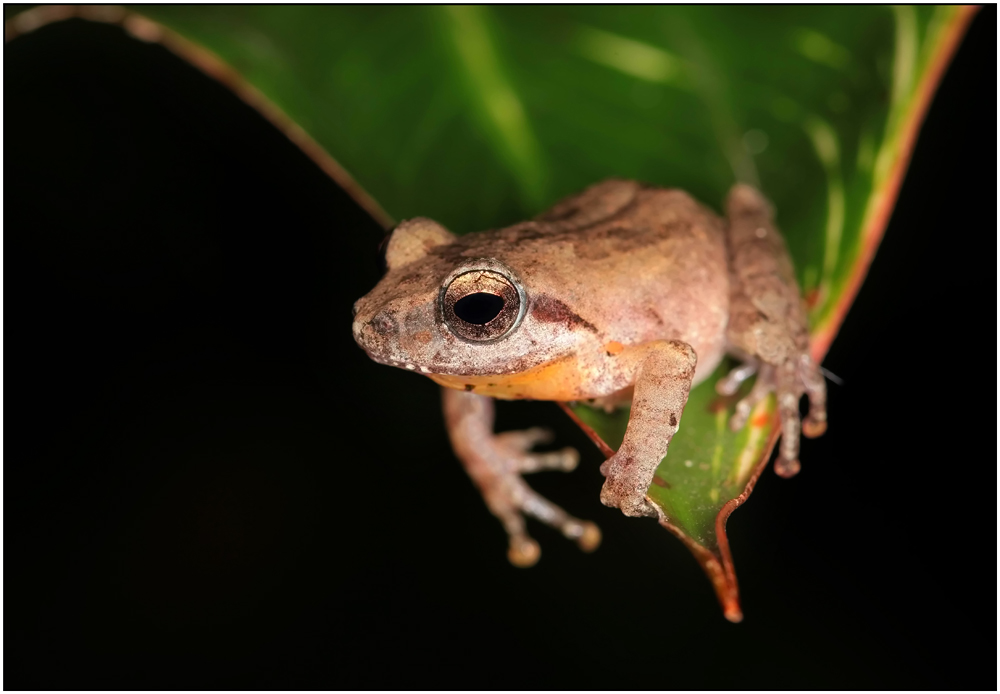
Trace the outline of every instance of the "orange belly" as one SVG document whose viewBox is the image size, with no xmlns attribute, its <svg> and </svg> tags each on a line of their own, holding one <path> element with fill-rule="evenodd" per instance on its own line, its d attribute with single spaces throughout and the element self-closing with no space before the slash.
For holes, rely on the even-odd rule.
<svg viewBox="0 0 1000 694">
<path fill-rule="evenodd" d="M 521 373 L 471 376 L 429 374 L 430 379 L 445 387 L 467 391 L 500 399 L 526 399 L 560 401 L 570 401 L 586 398 L 586 394 L 582 392 L 581 383 L 585 381 L 581 373 L 577 359 L 573 357 L 566 357 L 555 362 L 538 366 Z"/>
</svg>

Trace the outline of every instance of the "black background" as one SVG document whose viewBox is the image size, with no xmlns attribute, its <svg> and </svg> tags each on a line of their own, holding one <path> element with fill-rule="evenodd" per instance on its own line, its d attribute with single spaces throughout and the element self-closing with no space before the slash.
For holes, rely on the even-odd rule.
<svg viewBox="0 0 1000 694">
<path fill-rule="evenodd" d="M 991 7 L 978 15 L 928 115 L 899 202 L 867 281 L 824 365 L 846 382 L 830 388 L 830 432 L 804 444 L 802 474 L 788 482 L 766 472 L 751 499 L 728 524 L 747 618 L 737 626 L 724 621 L 707 580 L 686 550 L 653 523 L 628 519 L 598 503 L 600 455 L 555 406 L 539 402 L 500 406 L 500 430 L 544 423 L 585 454 L 580 470 L 532 477 L 533 487 L 604 530 L 603 548 L 587 556 L 547 528 L 531 526 L 544 551 L 536 568 L 518 571 L 506 562 L 506 539 L 448 448 L 435 387 L 428 379 L 371 363 L 350 337 L 351 303 L 376 284 L 379 228 L 291 143 L 229 92 L 159 47 L 130 40 L 117 28 L 72 20 L 17 39 L 5 47 L 4 197 L 6 322 L 5 688 L 786 688 L 995 689 L 995 524 L 992 359 L 995 229 L 996 13 Z"/>
</svg>

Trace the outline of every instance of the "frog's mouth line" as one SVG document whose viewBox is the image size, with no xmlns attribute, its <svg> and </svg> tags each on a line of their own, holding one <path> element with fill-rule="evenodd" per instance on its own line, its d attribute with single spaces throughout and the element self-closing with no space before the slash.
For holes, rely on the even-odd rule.
<svg viewBox="0 0 1000 694">
<path fill-rule="evenodd" d="M 367 349 L 363 347 L 362 348 L 371 360 L 379 364 L 403 369 L 434 377 L 437 376 L 455 378 L 504 378 L 515 372 L 506 373 L 484 374 L 472 374 L 457 372 L 435 371 L 423 366 L 419 366 L 402 360 L 398 360 L 377 356 Z"/>
<path fill-rule="evenodd" d="M 371 360 L 379 364 L 400 368 L 425 374 L 431 374 L 430 369 L 407 362 L 403 360 L 397 360 L 377 355 L 362 345 L 357 345 L 362 349 Z"/>
</svg>

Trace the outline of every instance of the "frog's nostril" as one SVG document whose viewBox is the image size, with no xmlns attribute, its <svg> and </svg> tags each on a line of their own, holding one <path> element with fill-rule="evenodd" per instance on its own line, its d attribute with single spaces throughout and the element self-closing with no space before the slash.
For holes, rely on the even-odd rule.
<svg viewBox="0 0 1000 694">
<path fill-rule="evenodd" d="M 352 307 L 352 317 L 356 317 L 359 311 L 359 303 L 361 302 L 355 302 Z"/>
<path fill-rule="evenodd" d="M 397 324 L 393 316 L 386 311 L 382 311 L 375 315 L 368 324 L 370 329 L 377 334 L 383 336 L 394 335 L 397 331 Z"/>
</svg>

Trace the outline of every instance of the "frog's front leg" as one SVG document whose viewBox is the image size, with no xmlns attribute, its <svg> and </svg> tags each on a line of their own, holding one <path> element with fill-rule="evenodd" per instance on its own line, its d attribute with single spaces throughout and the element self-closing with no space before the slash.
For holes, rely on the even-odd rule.
<svg viewBox="0 0 1000 694">
<path fill-rule="evenodd" d="M 727 205 L 731 292 L 730 313 L 727 336 L 731 352 L 743 359 L 744 364 L 718 383 L 717 390 L 725 396 L 735 393 L 741 382 L 757 371 L 757 380 L 750 394 L 739 403 L 730 425 L 735 429 L 743 427 L 753 406 L 773 390 L 777 395 L 782 438 L 775 470 L 781 476 L 793 476 L 799 469 L 799 431 L 811 437 L 821 435 L 826 427 L 825 382 L 819 368 L 810 358 L 808 324 L 791 262 L 783 240 L 774 225 L 771 207 L 761 194 L 750 186 L 738 185 L 729 193 Z M 803 393 L 809 397 L 809 417 L 800 425 L 798 404 Z"/>
<path fill-rule="evenodd" d="M 697 362 L 696 354 L 690 346 L 680 341 L 657 341 L 640 346 L 624 353 L 621 357 L 629 362 L 623 365 L 629 370 L 634 389 L 629 420 L 623 441 L 617 452 L 600 467 L 606 479 L 601 492 L 601 500 L 604 505 L 620 508 L 627 516 L 655 516 L 659 513 L 645 494 L 661 461 L 666 455 L 670 441 L 678 429 L 681 416 L 689 394 Z"/>
<path fill-rule="evenodd" d="M 596 525 L 572 517 L 559 507 L 535 493 L 523 480 L 522 474 L 548 469 L 573 470 L 579 461 L 577 450 L 570 448 L 548 453 L 531 453 L 530 448 L 551 438 L 548 431 L 540 429 L 494 434 L 494 403 L 490 397 L 443 387 L 443 401 L 446 424 L 454 451 L 478 488 L 491 512 L 500 520 L 509 536 L 508 559 L 518 567 L 532 566 L 540 556 L 540 546 L 526 533 L 524 514 L 528 515 L 556 528 L 586 551 L 593 551 L 600 544 L 601 534 Z"/>
</svg>

